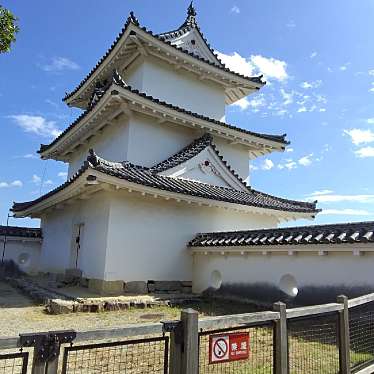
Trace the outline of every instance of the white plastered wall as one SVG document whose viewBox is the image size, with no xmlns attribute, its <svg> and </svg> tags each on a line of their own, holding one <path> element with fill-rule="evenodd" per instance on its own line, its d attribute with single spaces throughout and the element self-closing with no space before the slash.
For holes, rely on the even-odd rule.
<svg viewBox="0 0 374 374">
<path fill-rule="evenodd" d="M 160 61 L 156 58 L 148 56 L 145 60 L 135 65 L 125 73 L 125 79 L 128 84 L 142 92 L 180 107 L 219 120 L 224 120 L 225 112 L 225 93 L 222 87 L 207 80 L 199 80 L 197 76 L 190 73 L 182 69 L 174 69 L 173 66 Z"/>
<path fill-rule="evenodd" d="M 193 281 L 193 291 L 201 292 L 211 286 L 211 276 L 214 271 L 220 271 L 222 284 L 254 285 L 258 283 L 264 283 L 278 287 L 282 276 L 289 274 L 294 277 L 298 288 L 313 286 L 319 287 L 348 285 L 348 287 L 374 285 L 374 253 L 367 253 L 361 256 L 353 255 L 354 245 L 351 252 L 332 252 L 327 255 L 318 255 L 318 251 L 327 249 L 313 245 L 313 252 L 306 252 L 289 255 L 285 253 L 276 253 L 276 248 L 272 254 L 265 255 L 258 253 L 245 255 L 237 254 L 194 254 Z M 294 250 L 299 249 L 295 246 Z"/>
<path fill-rule="evenodd" d="M 135 115 L 130 119 L 129 138 L 127 160 L 135 164 L 150 167 L 166 159 L 172 155 L 178 152 L 191 143 L 191 142 L 202 134 L 198 132 L 182 126 L 170 123 L 157 123 L 157 120 L 148 116 L 139 115 Z"/>
<path fill-rule="evenodd" d="M 12 237 L 7 237 L 6 242 L 4 257 L 5 260 L 10 260 L 14 261 L 21 270 L 27 273 L 31 274 L 36 273 L 39 269 L 39 259 L 41 251 L 41 240 L 32 238 Z M 0 235 L 0 242 L 1 252 L 4 248 L 4 237 Z"/>
<path fill-rule="evenodd" d="M 107 244 L 107 232 L 109 212 L 109 199 L 106 193 L 97 193 L 87 200 L 83 200 L 63 209 L 55 210 L 42 218 L 43 240 L 41 258 L 41 271 L 46 272 L 63 273 L 67 268 L 71 268 L 74 263 L 72 260 L 72 246 L 74 225 L 80 224 L 84 224 L 80 252 L 78 258 L 78 266 L 83 272 L 83 276 L 88 278 L 103 279 L 104 273 L 106 248 Z"/>
<path fill-rule="evenodd" d="M 223 158 L 231 167 L 243 180 L 249 179 L 249 154 L 247 148 L 239 144 L 230 144 L 229 141 L 220 138 L 214 137 L 214 141 L 220 154 Z"/>
<path fill-rule="evenodd" d="M 68 177 L 69 178 L 82 166 L 88 155 L 90 147 L 91 149 L 92 147 L 97 154 L 106 159 L 113 161 L 123 161 L 127 159 L 128 144 L 129 136 L 128 134 L 129 130 L 129 125 L 126 117 L 122 117 L 114 123 L 106 127 L 101 135 L 93 138 L 84 146 L 81 147 L 76 151 L 69 164 Z"/>
<path fill-rule="evenodd" d="M 112 195 L 111 202 L 108 237 L 108 248 L 106 261 L 105 280 L 122 280 L 126 281 L 145 280 L 191 280 L 192 274 L 192 259 L 186 247 L 187 243 L 199 232 L 210 231 L 272 227 L 276 226 L 276 220 L 268 216 L 235 212 L 217 208 L 201 207 L 182 202 L 178 203 L 146 196 L 142 197 L 139 193 L 119 192 Z"/>
</svg>

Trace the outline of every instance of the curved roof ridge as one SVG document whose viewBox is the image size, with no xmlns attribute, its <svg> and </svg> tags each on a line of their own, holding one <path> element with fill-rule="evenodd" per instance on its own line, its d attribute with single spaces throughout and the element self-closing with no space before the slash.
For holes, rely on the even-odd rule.
<svg viewBox="0 0 374 374">
<path fill-rule="evenodd" d="M 255 193 L 251 190 L 243 191 L 235 190 L 231 188 L 222 187 L 180 178 L 174 178 L 153 173 L 147 168 L 133 164 L 129 162 L 114 162 L 106 160 L 98 156 L 91 150 L 81 168 L 68 180 L 63 184 L 44 195 L 32 201 L 13 204 L 12 211 L 16 212 L 20 212 L 33 206 L 59 192 L 73 183 L 89 169 L 120 179 L 133 183 L 173 193 L 177 193 L 190 196 L 246 206 L 287 212 L 312 214 L 313 215 L 319 211 L 313 206 L 307 206 L 301 202 L 273 197 L 271 199 Z"/>
<path fill-rule="evenodd" d="M 63 99 L 65 101 L 74 95 L 87 81 L 94 73 L 104 61 L 110 54 L 125 33 L 130 24 L 132 24 L 149 35 L 183 53 L 195 58 L 200 61 L 225 71 L 238 77 L 259 84 L 264 85 L 267 83 L 262 81 L 262 75 L 252 77 L 241 74 L 231 70 L 227 67 L 218 59 L 217 63 L 208 60 L 183 48 L 174 45 L 169 41 L 164 39 L 161 34 L 156 34 L 149 30 L 145 27 L 140 25 L 139 21 L 135 16 L 133 12 L 131 12 L 126 22 L 114 41 L 103 56 L 99 60 L 96 64 L 81 82 L 72 91 L 67 93 Z M 198 29 L 204 40 L 206 40 L 200 30 Z"/>
<path fill-rule="evenodd" d="M 41 144 L 40 149 L 37 153 L 41 153 L 45 151 L 53 145 L 65 135 L 95 108 L 109 88 L 113 86 L 117 86 L 127 90 L 132 93 L 168 108 L 194 117 L 203 120 L 237 131 L 250 135 L 272 141 L 287 145 L 290 143 L 285 140 L 287 134 L 277 135 L 272 135 L 255 132 L 232 125 L 191 111 L 169 103 L 142 92 L 136 89 L 134 89 L 123 80 L 116 70 L 114 70 L 113 76 L 111 84 L 107 85 L 101 93 L 97 100 L 93 101 L 91 106 L 87 109 L 78 117 L 58 136 L 49 144 Z"/>
<path fill-rule="evenodd" d="M 174 30 L 157 34 L 157 37 L 160 37 L 166 40 L 174 39 L 179 37 L 194 29 L 199 33 L 199 35 L 215 59 L 222 67 L 226 67 L 224 63 L 220 60 L 217 54 L 210 44 L 207 39 L 204 35 L 199 26 L 196 19 L 197 12 L 193 5 L 193 1 L 192 0 L 187 10 L 187 15 L 186 19 L 182 25 L 178 28 Z"/>
<path fill-rule="evenodd" d="M 204 135 L 196 139 L 191 143 L 185 147 L 180 151 L 174 154 L 165 160 L 161 162 L 150 168 L 150 171 L 158 173 L 168 170 L 177 166 L 191 159 L 196 156 L 208 147 L 210 146 L 229 172 L 244 188 L 250 189 L 250 188 L 233 168 L 229 164 L 223 157 L 218 150 L 213 140 L 213 136 L 209 133 L 205 133 Z"/>
</svg>

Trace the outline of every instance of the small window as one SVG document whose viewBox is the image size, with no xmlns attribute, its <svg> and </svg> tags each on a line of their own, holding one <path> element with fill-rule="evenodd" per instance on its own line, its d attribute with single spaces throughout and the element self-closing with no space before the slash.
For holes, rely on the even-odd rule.
<svg viewBox="0 0 374 374">
<path fill-rule="evenodd" d="M 193 38 L 191 41 L 192 46 L 193 45 L 197 44 L 196 43 L 196 42 Z"/>
</svg>

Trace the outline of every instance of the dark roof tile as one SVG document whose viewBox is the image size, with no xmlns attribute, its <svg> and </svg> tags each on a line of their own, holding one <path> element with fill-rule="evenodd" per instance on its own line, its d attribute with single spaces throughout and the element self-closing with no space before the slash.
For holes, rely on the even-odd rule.
<svg viewBox="0 0 374 374">
<path fill-rule="evenodd" d="M 12 210 L 16 212 L 27 209 L 62 190 L 72 183 L 83 174 L 86 170 L 90 169 L 101 172 L 108 175 L 142 185 L 156 188 L 161 190 L 209 199 L 219 201 L 274 210 L 283 211 L 315 214 L 319 212 L 315 203 L 310 203 L 284 199 L 270 195 L 251 189 L 246 192 L 223 187 L 215 186 L 199 182 L 163 176 L 159 175 L 147 168 L 127 162 L 114 162 L 108 161 L 99 157 L 91 150 L 87 160 L 79 171 L 68 181 L 59 187 L 45 195 L 33 201 L 18 203 L 14 203 Z"/>
<path fill-rule="evenodd" d="M 130 12 L 130 15 L 121 31 L 118 35 L 115 40 L 105 54 L 101 58 L 95 66 L 83 80 L 79 84 L 74 90 L 66 94 L 62 101 L 64 101 L 73 96 L 87 81 L 90 78 L 109 55 L 118 43 L 123 35 L 124 35 L 129 25 L 132 24 L 139 28 L 148 34 L 179 51 L 184 53 L 200 61 L 208 64 L 229 73 L 241 78 L 246 79 L 251 82 L 263 85 L 267 83 L 262 81 L 262 75 L 257 77 L 248 77 L 244 75 L 232 71 L 224 65 L 219 59 L 217 63 L 212 62 L 189 51 L 185 49 L 178 47 L 174 45 L 168 40 L 161 35 L 163 34 L 157 35 L 145 27 L 141 27 L 138 20 L 135 16 L 133 12 Z"/>
<path fill-rule="evenodd" d="M 193 117 L 219 125 L 223 127 L 260 138 L 280 143 L 285 146 L 289 144 L 289 142 L 285 140 L 287 134 L 279 135 L 272 135 L 255 132 L 237 127 L 233 125 L 222 122 L 197 113 L 187 110 L 153 97 L 137 90 L 126 84 L 117 71 L 113 72 L 112 79 L 100 93 L 100 97 L 93 101 L 89 108 L 84 112 L 73 122 L 57 137 L 49 144 L 41 144 L 38 153 L 43 153 L 55 144 L 70 131 L 91 112 L 96 105 L 100 102 L 106 91 L 117 86 L 127 90 L 134 94 L 170 109 L 176 110 L 181 113 L 187 114 Z"/>
<path fill-rule="evenodd" d="M 20 227 L 18 226 L 0 226 L 0 236 L 16 237 L 31 238 L 41 238 L 42 236 L 41 229 L 39 228 Z"/>
<path fill-rule="evenodd" d="M 275 245 L 295 245 L 318 244 L 332 244 L 351 243 L 374 242 L 374 221 L 369 222 L 347 223 L 320 225 L 314 225 L 298 227 L 277 228 L 242 231 L 221 232 L 199 233 L 189 244 L 190 247 L 206 247 L 229 246 Z M 243 241 L 237 239 L 248 237 Z"/>
</svg>

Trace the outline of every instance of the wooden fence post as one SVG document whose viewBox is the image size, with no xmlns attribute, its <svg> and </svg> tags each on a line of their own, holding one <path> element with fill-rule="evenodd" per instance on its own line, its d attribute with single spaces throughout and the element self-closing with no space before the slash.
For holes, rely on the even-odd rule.
<svg viewBox="0 0 374 374">
<path fill-rule="evenodd" d="M 182 324 L 181 321 L 171 321 L 167 322 L 163 322 L 163 328 L 165 332 L 170 332 L 170 346 L 169 350 L 170 354 L 169 361 L 169 374 L 177 374 L 181 373 L 182 361 L 183 336 Z"/>
<path fill-rule="evenodd" d="M 32 370 L 32 374 L 45 374 L 45 362 L 43 362 L 37 359 L 38 355 L 38 348 L 34 346 L 33 353 Z"/>
<path fill-rule="evenodd" d="M 280 319 L 275 322 L 274 351 L 274 374 L 288 374 L 289 363 L 288 362 L 288 340 L 287 323 L 287 319 L 286 304 L 281 302 L 273 303 L 273 310 L 280 313 Z"/>
<path fill-rule="evenodd" d="M 351 374 L 350 361 L 350 343 L 349 320 L 349 316 L 348 299 L 345 295 L 341 295 L 337 297 L 337 302 L 343 305 L 344 309 L 339 312 L 339 352 L 340 372 L 343 374 Z"/>
<path fill-rule="evenodd" d="M 181 374 L 198 374 L 199 364 L 199 348 L 198 325 L 198 312 L 190 308 L 181 311 L 181 318 L 183 329 L 183 339 L 182 362 L 182 369 Z"/>
</svg>

